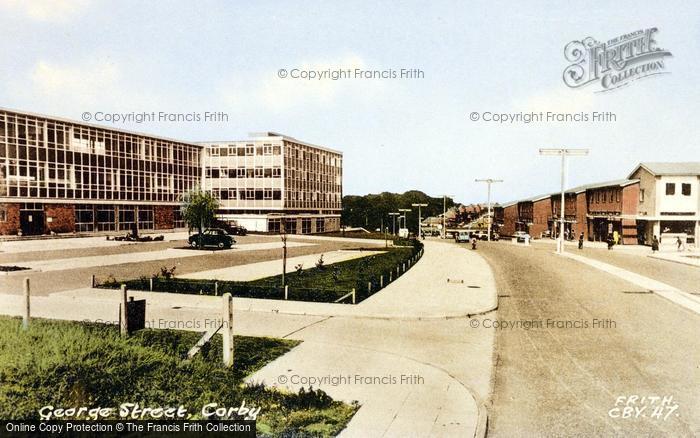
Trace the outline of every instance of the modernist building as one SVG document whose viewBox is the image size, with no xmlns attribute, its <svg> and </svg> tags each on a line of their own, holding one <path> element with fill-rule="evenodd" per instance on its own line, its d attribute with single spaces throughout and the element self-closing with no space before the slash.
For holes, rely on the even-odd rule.
<svg viewBox="0 0 700 438">
<path fill-rule="evenodd" d="M 641 163 L 630 173 L 629 178 L 639 179 L 639 193 L 636 218 L 639 232 L 645 242 L 650 243 L 654 235 L 658 237 L 664 242 L 664 235 L 672 235 L 685 234 L 690 242 L 700 242 L 700 162 L 687 162 L 685 163 Z"/>
<path fill-rule="evenodd" d="M 0 109 L 0 234 L 44 234 L 48 233 L 110 231 L 166 229 L 185 226 L 179 216 L 179 195 L 201 182 L 202 172 L 200 145 L 34 114 Z"/>
<path fill-rule="evenodd" d="M 623 244 L 635 244 L 640 243 L 636 218 L 639 195 L 639 180 L 633 179 L 622 180 L 590 185 L 585 188 L 586 194 L 586 201 L 584 214 L 586 218 L 586 225 L 583 233 L 590 241 L 605 241 L 608 236 L 618 234 Z"/>
<path fill-rule="evenodd" d="M 229 141 L 200 143 L 204 146 L 203 158 L 205 179 L 204 188 L 212 191 L 220 201 L 219 218 L 234 221 L 252 231 L 267 232 L 279 232 L 284 217 L 287 232 L 294 234 L 318 233 L 339 230 L 342 194 L 342 152 L 300 141 L 288 136 L 272 132 L 251 134 L 251 139 L 240 141 Z"/>
</svg>

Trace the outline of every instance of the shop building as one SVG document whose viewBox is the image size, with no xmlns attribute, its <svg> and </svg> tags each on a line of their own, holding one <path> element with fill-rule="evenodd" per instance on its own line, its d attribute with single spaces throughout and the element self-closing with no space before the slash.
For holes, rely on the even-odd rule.
<svg viewBox="0 0 700 438">
<path fill-rule="evenodd" d="M 630 174 L 629 179 L 639 180 L 639 189 L 636 220 L 640 243 L 650 244 L 654 236 L 661 239 L 662 244 L 675 241 L 676 237 L 680 237 L 690 243 L 697 243 L 700 239 L 700 162 L 648 162 L 639 164 Z"/>
</svg>

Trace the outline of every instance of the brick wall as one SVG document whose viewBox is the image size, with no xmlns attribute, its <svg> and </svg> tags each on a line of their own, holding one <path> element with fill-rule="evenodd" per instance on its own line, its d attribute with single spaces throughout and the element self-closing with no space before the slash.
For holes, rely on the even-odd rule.
<svg viewBox="0 0 700 438">
<path fill-rule="evenodd" d="M 543 199 L 535 201 L 533 204 L 533 224 L 530 228 L 530 233 L 533 238 L 540 238 L 544 232 L 548 230 L 548 224 L 551 214 L 552 205 L 550 196 Z"/>
<path fill-rule="evenodd" d="M 503 208 L 503 225 L 501 229 L 501 234 L 505 236 L 511 236 L 515 234 L 516 228 L 516 222 L 518 219 L 518 208 L 517 204 L 514 204 Z"/>
<path fill-rule="evenodd" d="M 575 217 L 576 221 L 573 225 L 572 229 L 574 233 L 575 238 L 577 239 L 583 231 L 585 241 L 588 237 L 587 215 L 588 211 L 587 206 L 587 197 L 586 192 L 581 192 L 576 195 L 576 202 L 575 200 L 576 208 Z"/>
<path fill-rule="evenodd" d="M 173 206 L 154 206 L 154 227 L 156 230 L 165 229 L 174 229 L 174 213 Z"/>
<path fill-rule="evenodd" d="M 5 220 L 0 223 L 0 234 L 5 235 L 16 235 L 20 228 L 20 213 L 19 215 L 20 205 L 18 204 L 0 204 L 0 208 L 2 208 L 5 212 Z"/>
<path fill-rule="evenodd" d="M 66 204 L 48 204 L 44 207 L 45 213 L 45 232 L 49 233 L 52 231 L 56 233 L 69 233 L 75 231 L 75 210 L 74 205 Z"/>
</svg>

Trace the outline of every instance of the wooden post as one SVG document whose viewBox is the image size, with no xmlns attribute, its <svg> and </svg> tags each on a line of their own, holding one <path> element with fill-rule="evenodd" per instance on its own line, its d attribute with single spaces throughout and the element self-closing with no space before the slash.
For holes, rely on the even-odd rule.
<svg viewBox="0 0 700 438">
<path fill-rule="evenodd" d="M 215 295 L 218 296 L 218 281 L 215 281 L 214 286 Z"/>
<path fill-rule="evenodd" d="M 371 294 L 372 285 L 371 282 L 368 282 L 368 295 Z"/>
<path fill-rule="evenodd" d="M 225 367 L 232 367 L 234 360 L 234 349 L 233 326 L 233 299 L 231 293 L 225 293 L 223 296 L 223 325 L 222 329 L 223 345 L 223 362 Z"/>
<path fill-rule="evenodd" d="M 125 284 L 121 284 L 121 290 L 122 300 L 120 310 L 120 332 L 121 336 L 128 336 L 129 331 L 128 328 L 128 323 L 127 288 Z"/>
<path fill-rule="evenodd" d="M 356 304 L 356 291 L 354 287 L 352 290 L 352 303 L 355 304 Z"/>
<path fill-rule="evenodd" d="M 285 285 L 284 288 L 284 299 L 287 300 L 288 298 L 288 289 L 289 289 L 288 285 Z"/>
<path fill-rule="evenodd" d="M 383 288 L 384 286 L 384 276 L 382 275 L 380 275 L 380 288 Z"/>
<path fill-rule="evenodd" d="M 94 274 L 92 274 L 91 279 L 91 288 L 95 288 L 96 279 Z"/>
<path fill-rule="evenodd" d="M 405 274 L 406 269 L 406 265 L 404 262 L 402 265 L 403 269 L 402 269 Z"/>
<path fill-rule="evenodd" d="M 390 271 L 389 274 L 389 283 L 393 281 L 392 277 L 393 271 Z"/>
<path fill-rule="evenodd" d="M 152 291 L 153 291 L 153 277 L 149 278 L 149 290 Z"/>
<path fill-rule="evenodd" d="M 29 278 L 24 278 L 24 298 L 25 302 L 23 318 L 23 329 L 26 330 L 29 328 L 30 318 L 30 282 Z"/>
</svg>

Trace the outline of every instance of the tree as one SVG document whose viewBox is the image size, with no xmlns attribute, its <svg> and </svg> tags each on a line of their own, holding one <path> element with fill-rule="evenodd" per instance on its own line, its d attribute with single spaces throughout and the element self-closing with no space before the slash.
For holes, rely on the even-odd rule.
<svg viewBox="0 0 700 438">
<path fill-rule="evenodd" d="M 188 225 L 189 232 L 196 228 L 199 232 L 200 238 L 199 246 L 202 247 L 201 236 L 204 228 L 208 226 L 214 221 L 216 211 L 219 207 L 219 202 L 210 191 L 204 191 L 198 186 L 181 196 L 181 212 L 183 219 Z"/>
</svg>

